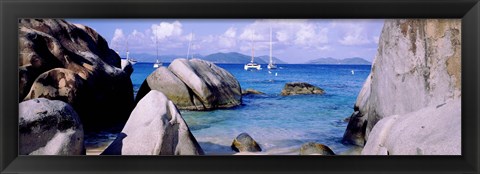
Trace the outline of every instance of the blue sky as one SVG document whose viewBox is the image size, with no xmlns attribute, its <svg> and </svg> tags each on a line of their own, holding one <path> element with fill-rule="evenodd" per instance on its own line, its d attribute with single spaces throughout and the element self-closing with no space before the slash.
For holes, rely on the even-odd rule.
<svg viewBox="0 0 480 174">
<path fill-rule="evenodd" d="M 255 55 L 269 55 L 270 28 L 272 28 L 273 55 L 289 63 L 303 63 L 309 60 L 324 57 L 342 58 L 355 57 L 361 57 L 371 61 L 376 54 L 378 41 L 383 25 L 384 20 L 380 19 L 66 19 L 71 22 L 85 25 L 94 29 L 106 39 L 110 47 L 124 56 L 127 40 L 130 53 L 146 53 L 155 55 L 157 43 L 159 48 L 159 55 L 186 55 L 190 38 L 192 37 L 190 53 L 206 55 L 219 52 L 239 52 L 250 56 L 253 40 L 255 47 Z"/>
</svg>

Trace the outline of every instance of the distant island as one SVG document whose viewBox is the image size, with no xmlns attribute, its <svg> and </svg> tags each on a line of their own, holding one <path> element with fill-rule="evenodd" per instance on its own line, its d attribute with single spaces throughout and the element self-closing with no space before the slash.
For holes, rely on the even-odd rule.
<svg viewBox="0 0 480 174">
<path fill-rule="evenodd" d="M 359 57 L 348 58 L 340 59 L 330 58 L 332 57 L 328 57 L 326 58 L 320 58 L 308 61 L 306 64 L 334 64 L 353 65 L 371 65 L 371 62 Z"/>
<path fill-rule="evenodd" d="M 250 61 L 251 56 L 235 52 L 224 53 L 218 52 L 220 53 L 215 53 L 204 56 L 199 54 L 194 54 L 194 58 L 206 60 L 214 63 L 227 64 L 244 64 Z M 135 59 L 139 62 L 154 62 L 156 59 L 156 55 L 154 55 L 143 53 L 139 54 L 131 53 L 130 56 Z M 187 55 L 158 55 L 159 60 L 165 63 L 171 63 L 174 59 L 179 58 L 185 58 Z M 269 56 L 266 55 L 255 57 L 255 62 L 262 64 L 268 64 Z M 288 63 L 276 57 L 272 57 L 275 64 L 288 64 Z M 125 55 L 120 55 L 121 57 L 125 57 Z"/>
</svg>

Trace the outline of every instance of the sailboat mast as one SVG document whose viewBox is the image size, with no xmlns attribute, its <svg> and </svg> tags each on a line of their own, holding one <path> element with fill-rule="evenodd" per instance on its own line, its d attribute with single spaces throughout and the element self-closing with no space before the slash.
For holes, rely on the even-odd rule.
<svg viewBox="0 0 480 174">
<path fill-rule="evenodd" d="M 156 27 L 155 32 L 155 44 L 157 48 L 157 62 L 158 60 L 158 31 Z"/>
<path fill-rule="evenodd" d="M 191 43 L 193 35 L 192 31 L 190 34 L 189 46 L 188 44 L 187 54 L 186 58 L 189 59 L 189 55 L 190 51 Z"/>
<path fill-rule="evenodd" d="M 268 63 L 273 64 L 272 55 L 272 29 L 270 26 L 270 62 Z"/>
<path fill-rule="evenodd" d="M 254 31 L 251 38 L 252 46 L 252 54 L 251 61 L 253 64 L 254 60 L 254 41 L 253 36 L 254 38 Z"/>
<path fill-rule="evenodd" d="M 129 60 L 129 56 L 128 43 L 128 38 L 127 36 L 126 43 L 126 59 Z"/>
</svg>

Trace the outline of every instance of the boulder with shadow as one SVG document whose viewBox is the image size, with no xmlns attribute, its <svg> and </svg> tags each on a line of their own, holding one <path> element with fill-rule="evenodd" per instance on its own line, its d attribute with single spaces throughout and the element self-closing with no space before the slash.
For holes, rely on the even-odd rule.
<svg viewBox="0 0 480 174">
<path fill-rule="evenodd" d="M 162 93 L 153 89 L 141 99 L 131 114 L 125 126 L 117 138 L 105 150 L 101 155 L 203 155 L 204 153 L 195 138 L 190 131 L 188 126 L 182 117 L 176 106 Z"/>
<path fill-rule="evenodd" d="M 82 125 L 78 115 L 70 105 L 64 102 L 57 100 L 50 100 L 43 98 L 38 98 L 25 101 L 19 104 L 19 155 L 85 155 L 84 140 L 84 133 Z"/>
</svg>

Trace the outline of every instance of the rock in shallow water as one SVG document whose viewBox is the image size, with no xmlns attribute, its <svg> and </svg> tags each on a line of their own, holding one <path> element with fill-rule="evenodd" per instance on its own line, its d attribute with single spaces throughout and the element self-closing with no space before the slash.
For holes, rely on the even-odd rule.
<svg viewBox="0 0 480 174">
<path fill-rule="evenodd" d="M 313 142 L 310 142 L 303 144 L 301 148 L 300 149 L 300 155 L 335 155 L 335 154 L 328 146 L 321 144 Z"/>
<path fill-rule="evenodd" d="M 69 104 L 58 100 L 50 100 L 43 98 L 38 98 L 21 102 L 19 105 L 19 155 L 84 155 L 85 153 L 84 142 L 83 144 L 84 136 L 83 127 L 77 114 Z"/>
<path fill-rule="evenodd" d="M 262 151 L 262 150 L 258 144 L 249 134 L 245 133 L 241 133 L 234 139 L 231 146 L 232 150 L 233 150 L 237 152 L 258 152 Z"/>
<path fill-rule="evenodd" d="M 196 110 L 208 110 L 220 108 L 227 108 L 236 106 L 241 104 L 242 98 L 240 85 L 236 78 L 223 68 L 221 68 L 210 62 L 198 59 L 175 59 L 169 66 L 168 68 L 160 67 L 147 77 L 137 95 L 136 101 L 140 101 L 142 97 L 151 90 L 156 90 L 163 93 L 176 104 L 179 109 Z"/>
<path fill-rule="evenodd" d="M 310 94 L 323 94 L 325 93 L 323 89 L 320 88 L 304 82 L 288 82 L 290 83 L 286 83 L 282 91 L 281 90 L 281 95 L 285 96 L 290 95 Z"/>
<path fill-rule="evenodd" d="M 259 94 L 266 94 L 262 92 L 254 89 L 248 88 L 244 90 L 242 88 L 242 95 L 249 95 L 254 94 L 252 95 Z"/>
<path fill-rule="evenodd" d="M 141 99 L 131 114 L 125 126 L 121 132 L 111 145 L 101 155 L 203 155 L 204 153 L 195 138 L 191 133 L 188 126 L 174 104 L 162 93 L 153 89 Z"/>
</svg>

